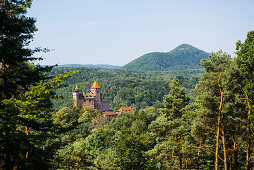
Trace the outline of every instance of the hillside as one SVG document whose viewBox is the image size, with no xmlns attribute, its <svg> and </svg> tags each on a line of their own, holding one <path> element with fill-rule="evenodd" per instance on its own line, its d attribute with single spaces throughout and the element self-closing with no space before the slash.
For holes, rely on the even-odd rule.
<svg viewBox="0 0 254 170">
<path fill-rule="evenodd" d="M 171 51 L 169 52 L 154 52 L 146 54 L 140 57 L 121 67 L 121 69 L 129 70 L 150 71 L 163 71 L 180 70 L 193 69 L 197 69 L 201 68 L 199 65 L 201 59 L 207 59 L 209 55 L 209 53 L 187 44 L 182 44 L 177 47 Z"/>
<path fill-rule="evenodd" d="M 115 70 L 97 68 L 77 67 L 79 68 L 69 67 L 59 67 L 54 69 L 50 72 L 49 76 L 55 76 L 60 74 L 64 74 L 75 70 L 79 71 L 79 73 L 64 81 L 67 86 L 57 90 L 57 94 L 63 96 L 65 99 L 54 100 L 54 108 L 58 110 L 64 107 L 72 105 L 72 93 L 76 85 L 84 92 L 88 92 L 93 82 L 97 81 L 101 87 L 102 92 L 104 100 L 111 102 L 111 110 L 118 110 L 122 106 L 131 106 L 136 109 L 146 108 L 150 106 L 159 107 L 163 106 L 163 97 L 169 93 L 170 89 L 169 85 L 175 76 L 180 80 L 181 85 L 187 89 L 189 97 L 192 95 L 191 89 L 193 89 L 198 81 L 203 71 L 201 70 L 189 70 L 178 72 L 171 73 L 165 72 L 152 72 L 148 71 L 144 72 L 138 72 L 115 69 Z"/>
</svg>

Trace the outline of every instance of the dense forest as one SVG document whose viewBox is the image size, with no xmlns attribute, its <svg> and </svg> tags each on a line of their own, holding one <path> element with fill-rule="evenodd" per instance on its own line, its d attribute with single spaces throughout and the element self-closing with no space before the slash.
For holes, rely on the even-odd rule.
<svg viewBox="0 0 254 170">
<path fill-rule="evenodd" d="M 204 70 L 191 70 L 180 72 L 175 71 L 167 72 L 140 72 L 92 68 L 64 68 L 42 67 L 32 63 L 42 58 L 34 57 L 37 52 L 45 52 L 49 50 L 40 48 L 33 49 L 27 48 L 36 30 L 34 18 L 24 16 L 26 11 L 31 5 L 31 1 L 22 0 L 8 1 L 0 1 L 1 8 L 0 13 L 0 63 L 0 165 L 0 169 L 160 169 L 254 169 L 253 148 L 254 70 L 254 31 L 248 32 L 245 42 L 236 42 L 236 59 L 221 51 L 211 53 L 208 59 L 204 59 L 200 63 Z M 108 124 L 102 112 L 89 107 L 82 110 L 72 107 L 70 96 L 77 83 L 83 91 L 88 91 L 94 79 L 100 83 L 105 99 L 111 101 L 113 109 L 117 109 L 122 105 L 135 107 L 135 113 L 122 113 Z"/>
<path fill-rule="evenodd" d="M 200 69 L 199 62 L 203 59 L 207 59 L 209 55 L 208 53 L 204 51 L 190 45 L 186 44 L 182 44 L 180 45 L 174 49 L 168 52 L 154 52 L 146 54 L 140 57 L 121 67 L 121 69 L 128 70 L 149 71 L 163 71 L 176 70 L 180 71 L 190 69 Z"/>
<path fill-rule="evenodd" d="M 79 72 L 63 82 L 67 85 L 67 86 L 57 90 L 56 93 L 64 98 L 53 101 L 55 110 L 59 110 L 63 107 L 68 107 L 73 105 L 72 93 L 76 85 L 84 92 L 89 92 L 91 86 L 94 81 L 98 81 L 98 82 L 102 89 L 103 98 L 107 101 L 111 101 L 111 110 L 118 110 L 122 106 L 131 106 L 137 110 L 151 106 L 158 108 L 163 107 L 163 96 L 169 93 L 170 89 L 169 85 L 175 76 L 179 79 L 182 86 L 186 88 L 188 95 L 194 100 L 194 89 L 203 71 L 202 69 L 191 70 L 170 72 L 139 72 L 119 70 L 114 70 L 94 68 L 88 68 L 82 67 L 78 68 L 68 67 L 61 68 L 54 68 L 49 74 L 49 76 L 55 76 L 60 74 L 64 74 L 75 70 Z"/>
</svg>

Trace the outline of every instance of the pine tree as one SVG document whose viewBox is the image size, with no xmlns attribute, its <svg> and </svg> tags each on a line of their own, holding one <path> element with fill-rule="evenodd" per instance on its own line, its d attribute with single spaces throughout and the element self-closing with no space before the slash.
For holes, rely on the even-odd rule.
<svg viewBox="0 0 254 170">
<path fill-rule="evenodd" d="M 33 38 L 33 33 L 37 30 L 35 26 L 35 19 L 30 17 L 25 17 L 26 9 L 31 6 L 31 1 L 27 0 L 1 0 L 0 5 L 1 8 L 0 13 L 0 55 L 0 63 L 1 67 L 0 76 L 1 79 L 0 84 L 0 98 L 1 100 L 10 98 L 14 95 L 19 95 L 20 91 L 19 90 L 27 89 L 28 85 L 34 84 L 43 79 L 45 79 L 45 71 L 49 71 L 50 68 L 44 67 L 35 66 L 28 61 L 32 61 L 39 60 L 40 58 L 33 57 L 33 53 L 43 50 L 39 48 L 33 50 L 28 48 L 29 44 Z"/>
<path fill-rule="evenodd" d="M 208 167 L 215 165 L 215 169 L 221 167 L 223 162 L 224 169 L 230 168 L 234 168 L 238 169 L 240 166 L 239 157 L 244 151 L 242 148 L 244 142 L 239 142 L 245 140 L 245 132 L 243 129 L 246 117 L 240 113 L 244 110 L 241 102 L 240 95 L 242 76 L 234 61 L 230 56 L 220 51 L 216 53 L 212 53 L 209 58 L 209 60 L 204 60 L 201 64 L 205 67 L 206 71 L 203 75 L 201 80 L 196 88 L 197 96 L 197 103 L 199 107 L 197 111 L 198 115 L 193 126 L 192 132 L 196 139 L 197 148 L 200 142 L 202 145 L 201 150 L 205 151 L 203 156 Z M 211 155 L 215 155 L 215 158 Z"/>
<path fill-rule="evenodd" d="M 0 165 L 5 169 L 18 169 L 35 168 L 35 164 L 38 167 L 45 168 L 47 159 L 53 153 L 46 153 L 45 145 L 43 149 L 43 142 L 50 137 L 46 135 L 52 130 L 51 123 L 51 117 L 49 113 L 51 110 L 52 105 L 50 99 L 57 97 L 55 96 L 54 90 L 64 85 L 60 82 L 67 76 L 58 76 L 56 79 L 48 80 L 46 72 L 50 71 L 51 67 L 41 67 L 38 65 L 35 66 L 32 62 L 41 59 L 32 56 L 37 52 L 42 51 L 46 52 L 48 50 L 37 48 L 33 50 L 28 48 L 29 43 L 32 41 L 34 32 L 37 30 L 35 26 L 35 19 L 30 17 L 26 17 L 25 14 L 27 10 L 31 5 L 31 0 L 1 0 L 0 3 L 0 85 L 0 143 L 1 150 L 0 157 Z"/>
<path fill-rule="evenodd" d="M 237 50 L 236 55 L 237 53 L 237 63 L 243 75 L 243 86 L 242 93 L 244 94 L 245 104 L 246 102 L 246 107 L 248 111 L 247 115 L 248 115 L 247 131 L 248 137 L 247 141 L 246 158 L 246 169 L 250 169 L 251 166 L 254 166 L 250 164 L 250 156 L 252 153 L 252 146 L 251 145 L 253 141 L 251 138 L 252 133 L 251 124 L 251 117 L 253 112 L 254 98 L 254 31 L 250 31 L 249 33 L 248 31 L 247 37 L 244 43 L 241 43 L 239 40 L 236 45 L 237 45 L 236 50 Z"/>
<path fill-rule="evenodd" d="M 189 100 L 190 99 L 186 96 L 184 88 L 181 87 L 179 81 L 175 78 L 170 85 L 171 90 L 168 95 L 164 96 L 164 104 L 165 108 L 162 111 L 162 115 L 155 120 L 149 127 L 151 131 L 155 136 L 158 143 L 153 150 L 149 151 L 150 155 L 154 155 L 158 161 L 162 163 L 165 168 L 173 168 L 186 169 L 185 153 L 183 151 L 183 146 L 185 135 L 185 129 L 182 127 L 183 123 L 183 116 L 185 112 L 185 108 L 188 104 Z"/>
</svg>

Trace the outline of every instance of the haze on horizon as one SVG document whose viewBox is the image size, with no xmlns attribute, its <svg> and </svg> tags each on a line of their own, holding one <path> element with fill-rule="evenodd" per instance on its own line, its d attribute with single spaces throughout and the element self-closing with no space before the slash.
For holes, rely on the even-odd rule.
<svg viewBox="0 0 254 170">
<path fill-rule="evenodd" d="M 39 63 L 48 65 L 59 64 L 101 64 L 124 65 L 146 53 L 151 52 L 167 52 L 184 43 L 189 44 L 207 52 L 222 50 L 234 56 L 236 40 L 245 40 L 248 31 L 254 30 L 254 0 L 245 0 L 241 1 L 235 0 L 215 0 L 211 1 L 205 0 L 180 0 L 176 1 L 170 0 L 96 0 L 79 0 L 71 1 L 63 0 L 59 1 L 45 0 L 41 1 L 35 0 L 29 10 L 28 15 L 37 19 L 36 25 L 39 30 L 35 34 L 34 40 L 31 44 L 31 47 L 45 47 L 55 50 L 49 53 L 38 55 L 46 58 Z"/>
</svg>

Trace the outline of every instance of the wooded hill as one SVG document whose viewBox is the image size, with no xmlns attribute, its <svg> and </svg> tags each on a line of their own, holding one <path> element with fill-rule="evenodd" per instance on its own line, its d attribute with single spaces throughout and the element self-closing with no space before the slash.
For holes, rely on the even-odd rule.
<svg viewBox="0 0 254 170">
<path fill-rule="evenodd" d="M 121 67 L 121 69 L 128 70 L 152 71 L 163 71 L 176 70 L 197 69 L 201 68 L 202 67 L 198 65 L 202 59 L 207 59 L 209 55 L 209 53 L 187 44 L 182 44 L 177 47 L 169 52 L 154 52 L 146 54 L 140 57 Z"/>
<path fill-rule="evenodd" d="M 122 106 L 131 106 L 135 109 L 139 109 L 144 108 L 150 106 L 159 107 L 163 107 L 163 96 L 169 93 L 170 89 L 169 85 L 175 76 L 179 79 L 181 84 L 186 88 L 189 96 L 193 96 L 192 90 L 195 86 L 204 70 L 188 70 L 180 72 L 148 72 L 150 71 L 143 72 L 139 72 L 124 70 L 115 70 L 95 68 L 91 68 L 81 67 L 77 68 L 69 67 L 64 67 L 60 68 L 55 68 L 50 72 L 49 76 L 55 76 L 60 74 L 64 74 L 76 70 L 80 72 L 68 79 L 64 82 L 67 86 L 63 88 L 57 90 L 57 94 L 63 97 L 63 99 L 55 100 L 54 103 L 54 108 L 58 110 L 64 107 L 72 106 L 72 93 L 77 83 L 79 89 L 84 91 L 89 92 L 91 86 L 94 81 L 98 81 L 98 82 L 102 89 L 103 98 L 107 101 L 111 101 L 111 110 L 118 110 Z"/>
</svg>

